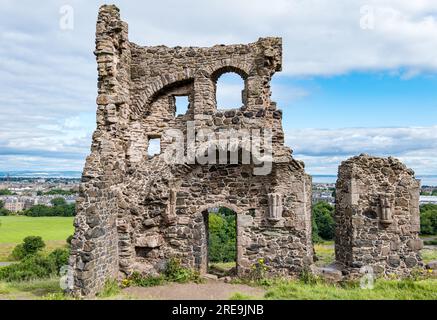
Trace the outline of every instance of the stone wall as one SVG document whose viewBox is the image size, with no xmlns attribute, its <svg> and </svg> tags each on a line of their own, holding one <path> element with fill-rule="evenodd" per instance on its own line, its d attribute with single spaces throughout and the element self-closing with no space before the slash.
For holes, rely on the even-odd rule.
<svg viewBox="0 0 437 320">
<path fill-rule="evenodd" d="M 282 112 L 270 98 L 270 81 L 275 72 L 281 70 L 282 48 L 281 38 L 261 38 L 252 44 L 218 45 L 209 48 L 152 46 L 140 46 L 129 41 L 127 24 L 121 21 L 119 11 L 115 6 L 104 5 L 100 9 L 97 22 L 95 52 L 98 68 L 97 125 L 93 137 L 91 154 L 87 157 L 78 198 L 74 237 L 72 241 L 70 262 L 73 284 L 69 289 L 75 296 L 95 295 L 109 278 L 121 279 L 136 271 L 150 276 L 162 272 L 170 258 L 179 257 L 184 265 L 205 273 L 207 269 L 207 217 L 209 208 L 226 207 L 237 213 L 237 273 L 244 276 L 262 257 L 270 275 L 296 275 L 313 264 L 313 248 L 311 237 L 311 177 L 305 173 L 303 163 L 293 158 L 291 149 L 285 146 L 282 125 Z M 419 237 L 419 182 L 414 179 L 414 173 L 394 158 L 383 159 L 364 155 L 344 161 L 339 169 L 336 197 L 336 260 L 344 266 L 344 273 L 354 274 L 363 266 L 372 266 L 377 273 L 408 274 L 411 269 L 422 264 L 418 253 L 422 245 Z M 209 145 L 201 140 L 190 140 L 189 136 L 207 132 L 211 142 L 216 145 L 225 129 L 230 134 L 256 131 L 259 136 L 269 136 L 262 144 L 263 155 L 271 152 L 271 170 L 261 171 L 259 160 L 264 159 L 262 154 L 253 154 L 253 149 L 242 142 L 237 145 L 237 161 L 203 163 L 189 155 L 191 150 L 204 152 Z M 235 72 L 243 78 L 242 104 L 231 110 L 219 110 L 216 100 L 216 81 L 225 72 Z M 189 105 L 186 114 L 176 115 L 175 99 L 179 96 L 188 96 Z M 168 161 L 175 142 L 182 146 L 183 161 Z M 148 156 L 150 139 L 160 139 L 160 154 Z M 251 161 L 243 162 L 243 153 L 251 151 Z M 173 158 L 181 158 L 177 151 Z M 175 132 L 184 133 L 174 137 Z"/>
<path fill-rule="evenodd" d="M 144 47 L 128 41 L 127 24 L 121 21 L 118 9 L 114 6 L 101 6 L 98 16 L 95 51 L 98 67 L 97 128 L 93 136 L 92 148 L 84 169 L 77 207 L 76 227 L 70 260 L 74 281 L 71 292 L 79 296 L 92 295 L 98 292 L 108 278 L 123 278 L 136 271 L 150 276 L 161 272 L 170 258 L 179 257 L 184 265 L 206 273 L 207 265 L 207 226 L 205 222 L 208 209 L 221 206 L 232 209 L 237 215 L 237 272 L 241 275 L 247 273 L 252 265 L 263 257 L 271 275 L 295 275 L 313 262 L 313 250 L 311 240 L 311 178 L 304 171 L 303 163 L 292 158 L 291 149 L 285 146 L 281 111 L 270 99 L 270 80 L 274 73 L 281 70 L 282 47 L 280 38 L 261 38 L 256 42 L 244 45 L 217 45 L 210 48 L 182 47 L 169 48 L 164 46 Z M 196 133 L 204 129 L 217 133 L 223 130 L 258 130 L 261 134 L 271 131 L 272 171 L 266 174 L 257 174 L 258 163 L 242 163 L 202 164 L 188 160 L 183 163 L 169 163 L 163 156 L 174 140 L 168 133 L 172 128 L 188 134 L 190 123 Z M 242 105 L 230 110 L 218 110 L 215 96 L 217 79 L 225 72 L 235 72 L 243 78 Z M 186 114 L 175 116 L 175 96 L 187 95 L 190 103 Z M 161 139 L 161 154 L 152 157 L 148 155 L 149 141 L 156 138 Z M 189 147 L 188 140 L 184 138 L 185 152 Z"/>
<path fill-rule="evenodd" d="M 414 268 L 422 265 L 419 251 L 422 247 L 422 242 L 418 236 L 420 228 L 419 202 L 420 182 L 415 179 L 413 170 L 409 169 L 397 159 L 372 157 L 367 155 L 361 155 L 343 162 L 339 168 L 336 190 L 336 204 L 335 217 L 336 227 L 335 242 L 336 260 L 344 265 L 346 273 L 358 273 L 360 268 L 364 266 L 371 266 L 375 273 L 385 275 L 393 274 L 406 275 Z"/>
</svg>

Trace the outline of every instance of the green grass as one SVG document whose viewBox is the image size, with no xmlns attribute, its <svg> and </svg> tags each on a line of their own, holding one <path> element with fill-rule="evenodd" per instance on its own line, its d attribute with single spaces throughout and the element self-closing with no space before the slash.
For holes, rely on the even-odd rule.
<svg viewBox="0 0 437 320">
<path fill-rule="evenodd" d="M 324 283 L 309 284 L 305 284 L 300 281 L 280 281 L 270 287 L 265 295 L 266 299 L 279 300 L 283 299 L 288 300 L 437 300 L 437 279 L 429 279 L 417 281 L 407 280 L 387 280 L 377 279 L 373 289 L 361 289 L 359 285 L 347 285 L 343 286 Z"/>
<path fill-rule="evenodd" d="M 63 295 L 62 289 L 60 287 L 59 282 L 59 278 L 55 277 L 54 278 L 44 279 L 40 279 L 27 281 L 17 282 L 0 282 L 0 298 L 13 299 L 43 299 L 49 295 L 55 295 L 59 296 Z"/>
<path fill-rule="evenodd" d="M 119 294 L 121 290 L 118 284 L 117 280 L 113 279 L 108 279 L 110 280 L 107 280 L 103 288 L 97 295 L 100 298 L 107 298 L 115 296 Z"/>
<path fill-rule="evenodd" d="M 254 300 L 258 298 L 248 295 L 244 294 L 237 292 L 238 293 L 234 293 L 229 299 L 230 300 Z"/>
<path fill-rule="evenodd" d="M 236 267 L 236 262 L 215 262 L 210 265 L 213 266 L 217 267 L 221 269 L 228 270 L 234 268 L 232 267 Z"/>
<path fill-rule="evenodd" d="M 334 248 L 332 243 L 330 242 L 326 242 L 319 244 L 315 244 L 314 247 L 318 260 L 316 261 L 316 265 L 319 266 L 324 266 L 334 262 L 335 258 Z"/>
<path fill-rule="evenodd" d="M 424 263 L 427 263 L 434 260 L 437 260 L 437 249 L 422 249 L 421 251 L 421 255 Z"/>
<path fill-rule="evenodd" d="M 0 261 L 8 261 L 10 253 L 17 244 L 22 242 L 23 239 L 28 236 L 41 236 L 46 244 L 46 251 L 50 251 L 56 248 L 65 246 L 67 237 L 74 233 L 73 221 L 73 217 L 37 217 L 15 216 L 2 216 L 0 219 Z"/>
</svg>

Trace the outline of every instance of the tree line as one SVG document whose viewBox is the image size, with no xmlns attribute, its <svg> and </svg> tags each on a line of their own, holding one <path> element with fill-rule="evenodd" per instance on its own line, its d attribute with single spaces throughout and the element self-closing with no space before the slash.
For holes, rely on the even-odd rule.
<svg viewBox="0 0 437 320">
<path fill-rule="evenodd" d="M 35 205 L 28 209 L 22 211 L 18 214 L 32 217 L 55 216 L 59 216 L 68 217 L 75 216 L 75 203 L 68 204 L 64 198 L 58 197 L 60 198 L 55 198 L 50 201 L 52 206 L 43 205 L 41 204 Z M 5 216 L 12 215 L 12 212 L 4 208 L 4 203 L 0 199 L 0 216 Z"/>
</svg>

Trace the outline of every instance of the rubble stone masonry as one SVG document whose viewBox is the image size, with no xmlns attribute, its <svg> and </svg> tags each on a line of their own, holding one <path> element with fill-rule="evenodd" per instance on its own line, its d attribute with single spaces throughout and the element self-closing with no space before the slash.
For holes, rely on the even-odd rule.
<svg viewBox="0 0 437 320">
<path fill-rule="evenodd" d="M 269 275 L 294 276 L 313 265 L 313 250 L 311 230 L 311 177 L 305 173 L 303 163 L 293 158 L 291 149 L 284 145 L 284 133 L 282 127 L 282 112 L 271 99 L 270 82 L 274 73 L 282 69 L 282 43 L 280 38 L 261 38 L 254 43 L 233 45 L 218 45 L 208 48 L 189 47 L 141 46 L 128 41 L 128 25 L 121 20 L 118 7 L 105 5 L 100 8 L 97 21 L 95 54 L 98 68 L 97 126 L 93 136 L 91 151 L 84 168 L 77 205 L 74 237 L 71 243 L 70 265 L 73 281 L 70 292 L 78 296 L 96 295 L 108 279 L 121 279 L 137 271 L 145 275 L 156 275 L 163 271 L 169 259 L 178 257 L 184 266 L 207 273 L 208 255 L 208 209 L 227 207 L 237 214 L 237 275 L 245 275 L 260 259 L 264 259 Z M 368 263 L 384 273 L 403 273 L 421 263 L 418 254 L 420 248 L 418 199 L 419 185 L 410 170 L 396 160 L 362 156 L 345 161 L 340 168 L 337 186 L 336 231 L 336 259 L 352 270 Z M 260 134 L 271 133 L 271 144 L 262 146 L 272 152 L 271 170 L 260 175 L 256 156 L 251 162 L 200 163 L 187 157 L 181 162 L 166 162 L 166 153 L 175 141 L 171 131 L 183 132 L 184 155 L 192 146 L 188 140 L 190 130 L 198 133 L 204 129 L 217 133 L 223 131 L 259 130 Z M 243 78 L 242 105 L 230 110 L 219 110 L 216 101 L 216 81 L 225 72 L 235 72 Z M 177 96 L 188 96 L 189 105 L 186 114 L 176 115 L 176 100 Z M 151 139 L 160 139 L 160 153 L 154 156 L 147 155 Z M 242 144 L 237 151 L 242 155 L 247 150 Z"/>
</svg>

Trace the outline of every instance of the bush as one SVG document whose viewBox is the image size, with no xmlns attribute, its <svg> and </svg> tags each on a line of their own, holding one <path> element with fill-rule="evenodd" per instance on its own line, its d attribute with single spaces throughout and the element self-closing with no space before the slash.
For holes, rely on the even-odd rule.
<svg viewBox="0 0 437 320">
<path fill-rule="evenodd" d="M 71 247 L 71 243 L 73 239 L 74 235 L 71 235 L 67 237 L 66 241 L 69 247 L 70 245 Z"/>
<path fill-rule="evenodd" d="M 144 276 L 138 272 L 134 272 L 128 277 L 122 281 L 122 287 L 137 286 L 144 287 L 148 287 L 160 285 L 164 284 L 167 282 L 173 282 L 184 283 L 188 282 L 193 281 L 197 283 L 201 282 L 200 274 L 197 272 L 189 268 L 182 267 L 179 259 L 173 258 L 167 262 L 166 267 L 164 274 L 157 276 Z"/>
<path fill-rule="evenodd" d="M 19 244 L 17 245 L 16 245 L 10 255 L 10 259 L 15 261 L 16 260 L 22 260 L 26 255 L 25 251 L 23 247 L 23 244 Z"/>
<path fill-rule="evenodd" d="M 155 276 L 145 276 L 147 277 L 142 276 L 139 272 L 133 272 L 130 276 L 122 281 L 122 286 L 124 287 L 135 286 L 144 287 L 148 287 L 157 286 L 165 283 L 166 281 L 165 277 L 163 275 Z"/>
<path fill-rule="evenodd" d="M 40 236 L 29 236 L 23 239 L 23 249 L 25 253 L 26 256 L 34 254 L 42 250 L 45 246 L 45 244 L 43 240 Z"/>
<path fill-rule="evenodd" d="M 4 208 L 0 208 L 0 216 L 7 216 L 11 215 L 11 212 L 8 210 Z"/>
<path fill-rule="evenodd" d="M 200 277 L 199 273 L 191 269 L 187 268 L 181 266 L 181 260 L 173 258 L 167 262 L 166 267 L 164 274 L 165 275 L 165 279 L 171 282 L 175 282 L 184 283 L 191 281 L 199 281 Z"/>
<path fill-rule="evenodd" d="M 7 216 L 11 214 L 12 213 L 8 210 L 4 208 L 4 203 L 1 199 L 0 202 L 0 216 Z"/>
<path fill-rule="evenodd" d="M 23 243 L 16 245 L 11 254 L 11 258 L 14 260 L 20 260 L 24 259 L 24 258 L 35 254 L 42 250 L 45 246 L 45 244 L 41 237 L 37 236 L 29 236 L 23 239 Z"/>
<path fill-rule="evenodd" d="M 47 278 L 56 274 L 57 272 L 56 266 L 55 262 L 51 259 L 43 256 L 39 254 L 28 256 L 26 257 L 18 263 L 14 264 L 4 267 L 0 268 L 0 279 L 8 282 L 15 281 L 24 281 L 41 278 Z"/>
<path fill-rule="evenodd" d="M 48 257 L 50 259 L 55 263 L 56 269 L 58 273 L 62 266 L 68 265 L 68 262 L 70 253 L 68 249 L 60 248 L 58 248 L 51 252 Z"/>
</svg>

